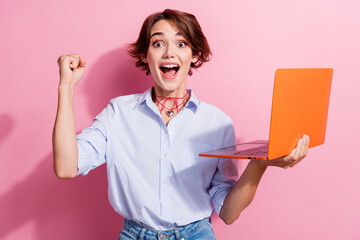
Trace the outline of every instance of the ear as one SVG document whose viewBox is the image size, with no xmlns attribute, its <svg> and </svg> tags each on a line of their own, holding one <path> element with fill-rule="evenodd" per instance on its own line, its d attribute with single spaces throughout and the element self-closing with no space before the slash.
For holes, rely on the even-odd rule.
<svg viewBox="0 0 360 240">
<path fill-rule="evenodd" d="M 199 58 L 199 54 L 193 54 L 191 62 L 194 63 L 196 63 L 197 62 Z"/>
<path fill-rule="evenodd" d="M 143 62 L 146 63 L 147 63 L 147 58 L 145 56 L 141 55 L 141 57 L 140 57 Z"/>
</svg>

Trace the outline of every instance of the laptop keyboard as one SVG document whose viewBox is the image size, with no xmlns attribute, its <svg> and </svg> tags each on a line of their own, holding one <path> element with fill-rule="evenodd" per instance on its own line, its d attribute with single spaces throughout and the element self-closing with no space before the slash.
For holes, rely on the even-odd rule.
<svg viewBox="0 0 360 240">
<path fill-rule="evenodd" d="M 243 150 L 236 152 L 235 155 L 247 156 L 252 157 L 252 156 L 259 157 L 267 157 L 268 153 L 268 146 L 267 144 L 259 147 Z"/>
</svg>

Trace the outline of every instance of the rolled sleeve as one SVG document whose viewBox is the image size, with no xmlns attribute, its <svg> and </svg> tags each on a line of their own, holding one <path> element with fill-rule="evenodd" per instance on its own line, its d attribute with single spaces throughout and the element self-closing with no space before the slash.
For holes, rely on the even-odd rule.
<svg viewBox="0 0 360 240">
<path fill-rule="evenodd" d="M 224 158 L 219 160 L 218 165 L 216 171 L 214 175 L 211 183 L 211 187 L 209 193 L 212 199 L 213 205 L 217 214 L 220 214 L 221 207 L 223 206 L 225 198 L 229 192 L 236 183 L 239 177 L 239 167 L 237 159 L 232 159 Z M 232 122 L 226 130 L 223 140 L 223 147 L 235 145 L 236 141 L 235 140 L 235 134 Z"/>
<path fill-rule="evenodd" d="M 78 157 L 78 171 L 77 175 L 86 175 L 93 169 L 105 163 L 106 159 L 107 137 L 108 130 L 110 121 L 112 118 L 112 107 L 110 103 L 109 106 L 102 111 L 95 119 L 91 126 L 84 129 L 81 133 L 77 135 Z"/>
<path fill-rule="evenodd" d="M 217 170 L 214 176 L 211 184 L 212 186 L 209 192 L 212 199 L 213 204 L 217 214 L 219 214 L 222 206 L 227 195 L 232 188 L 236 184 L 238 177 L 238 161 L 233 159 L 220 159 Z"/>
</svg>

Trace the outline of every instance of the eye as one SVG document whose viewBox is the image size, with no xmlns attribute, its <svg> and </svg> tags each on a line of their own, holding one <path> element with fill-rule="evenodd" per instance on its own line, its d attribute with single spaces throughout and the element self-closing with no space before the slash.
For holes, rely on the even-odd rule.
<svg viewBox="0 0 360 240">
<path fill-rule="evenodd" d="M 158 48 L 156 47 L 160 47 L 164 45 L 161 41 L 155 41 L 152 45 L 154 46 L 152 47 Z"/>
<path fill-rule="evenodd" d="M 181 41 L 177 43 L 177 46 L 181 48 L 188 46 L 187 45 L 185 41 Z"/>
</svg>

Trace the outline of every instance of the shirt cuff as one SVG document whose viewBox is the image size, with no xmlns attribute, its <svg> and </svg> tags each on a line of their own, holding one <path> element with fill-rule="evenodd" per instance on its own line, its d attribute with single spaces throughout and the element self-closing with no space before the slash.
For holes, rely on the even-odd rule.
<svg viewBox="0 0 360 240">
<path fill-rule="evenodd" d="M 221 189 L 218 190 L 214 195 L 212 200 L 213 202 L 214 208 L 218 215 L 220 214 L 220 211 L 224 203 L 224 201 L 227 195 L 232 188 L 232 187 L 228 186 L 230 187 L 225 187 Z"/>
<path fill-rule="evenodd" d="M 78 171 L 76 176 L 80 175 L 80 174 L 85 176 L 86 175 L 90 172 L 89 171 L 96 167 L 97 166 L 93 166 L 94 161 L 95 163 L 96 158 L 94 155 L 90 154 L 87 153 L 83 148 L 80 141 L 78 141 L 78 167 Z"/>
<path fill-rule="evenodd" d="M 78 158 L 78 171 L 76 175 L 76 176 L 80 175 L 84 175 L 84 176 L 88 174 L 86 173 L 90 172 L 85 170 L 89 168 L 86 163 L 86 161 L 87 160 Z"/>
</svg>

